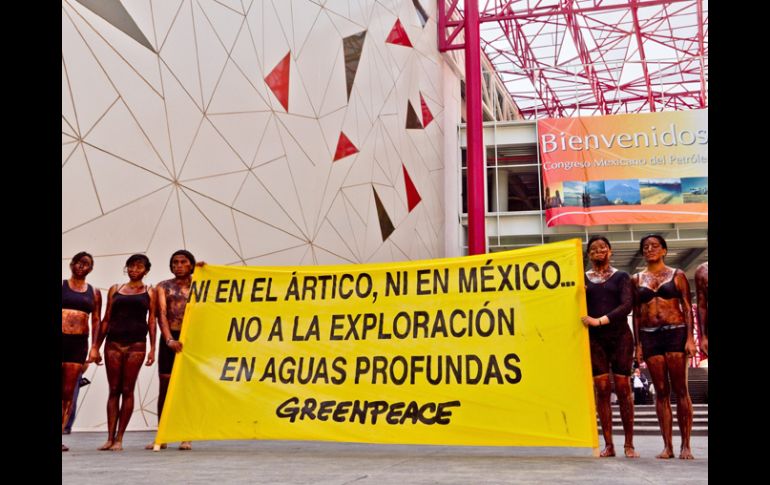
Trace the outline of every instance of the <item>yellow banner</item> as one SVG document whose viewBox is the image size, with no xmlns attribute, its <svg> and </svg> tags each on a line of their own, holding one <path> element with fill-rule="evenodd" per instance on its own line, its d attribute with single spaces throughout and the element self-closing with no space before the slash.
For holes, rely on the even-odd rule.
<svg viewBox="0 0 770 485">
<path fill-rule="evenodd" d="M 272 439 L 417 444 L 598 447 L 587 331 L 578 318 L 586 313 L 580 240 L 572 240 L 525 249 L 459 258 L 380 264 L 304 267 L 243 267 L 207 265 L 196 269 L 180 339 L 185 347 L 176 359 L 156 441 L 236 439 Z"/>
</svg>

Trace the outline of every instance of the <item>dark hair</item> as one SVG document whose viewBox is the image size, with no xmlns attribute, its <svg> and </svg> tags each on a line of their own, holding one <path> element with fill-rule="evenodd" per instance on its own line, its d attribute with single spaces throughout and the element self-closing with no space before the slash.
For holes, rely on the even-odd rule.
<svg viewBox="0 0 770 485">
<path fill-rule="evenodd" d="M 172 269 L 172 263 L 175 256 L 181 255 L 187 258 L 190 263 L 191 263 L 192 267 L 191 274 L 194 272 L 196 261 L 195 257 L 188 250 L 181 249 L 174 252 L 171 256 L 169 262 L 169 268 Z"/>
<path fill-rule="evenodd" d="M 639 251 L 642 252 L 645 241 L 650 238 L 654 238 L 657 239 L 662 247 L 667 250 L 667 244 L 665 240 L 661 235 L 657 234 L 649 234 L 645 236 L 640 240 L 640 242 Z"/>
<path fill-rule="evenodd" d="M 147 271 L 149 271 L 151 267 L 151 263 L 147 256 L 143 254 L 134 254 L 128 258 L 125 264 L 126 268 L 133 263 L 138 261 L 143 263 Z"/>
<path fill-rule="evenodd" d="M 587 243 L 586 250 L 586 256 L 587 254 L 588 256 L 591 245 L 598 240 L 600 240 L 606 243 L 609 249 L 612 249 L 610 241 L 605 237 L 600 235 L 594 235 L 590 237 Z"/>
<path fill-rule="evenodd" d="M 93 256 L 89 253 L 85 251 L 81 251 L 74 255 L 72 259 L 70 264 L 75 265 L 82 257 L 86 256 L 90 258 L 93 267 L 94 260 Z"/>
</svg>

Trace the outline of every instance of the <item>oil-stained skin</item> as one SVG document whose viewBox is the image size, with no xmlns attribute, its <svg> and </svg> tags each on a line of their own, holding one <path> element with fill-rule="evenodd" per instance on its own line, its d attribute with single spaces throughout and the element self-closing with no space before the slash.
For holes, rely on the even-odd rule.
<svg viewBox="0 0 770 485">
<path fill-rule="evenodd" d="M 163 281 L 157 286 L 158 304 L 158 319 L 161 329 L 161 346 L 166 345 L 175 352 L 182 352 L 183 344 L 178 341 L 173 341 L 169 344 L 165 343 L 168 337 L 163 334 L 163 327 L 167 326 L 170 331 L 181 331 L 184 313 L 190 291 L 193 268 L 192 262 L 184 255 L 176 255 L 172 257 L 170 266 L 175 278 Z M 158 420 L 161 417 L 170 380 L 170 374 L 159 374 L 159 393 L 157 403 Z M 180 445 L 179 450 L 192 450 L 191 441 L 183 441 Z M 145 449 L 154 449 L 155 442 L 146 445 Z M 162 449 L 167 447 L 167 443 L 160 443 Z M 203 266 L 204 262 L 199 262 L 197 266 Z"/>
<path fill-rule="evenodd" d="M 81 335 L 90 333 L 88 325 L 89 314 L 82 311 L 69 309 L 62 309 L 62 333 L 66 334 Z M 88 287 L 85 279 L 91 271 L 93 267 L 93 263 L 88 256 L 82 256 L 77 262 L 70 264 L 72 273 L 72 277 L 68 279 L 68 284 L 71 290 L 77 292 L 85 292 Z M 95 290 L 94 295 L 96 308 L 101 309 L 101 291 Z"/>
<path fill-rule="evenodd" d="M 182 323 L 185 309 L 190 290 L 189 279 L 186 285 L 182 285 L 175 279 L 170 279 L 159 284 L 159 289 L 164 292 L 165 296 L 166 310 L 166 317 L 170 330 L 177 331 L 181 330 Z"/>
<path fill-rule="evenodd" d="M 642 327 L 655 327 L 665 325 L 685 324 L 685 312 L 681 303 L 680 299 L 665 299 L 656 297 L 647 303 L 640 304 L 641 317 Z M 685 290 L 689 293 L 689 284 L 685 275 L 681 272 L 675 274 L 675 268 L 666 267 L 661 273 L 652 273 L 645 271 L 638 274 L 639 286 L 647 287 L 651 290 L 655 291 L 662 285 L 674 278 L 674 283 L 683 295 Z"/>
<path fill-rule="evenodd" d="M 695 277 L 698 313 L 698 320 L 700 340 L 700 350 L 708 356 L 708 262 L 705 262 L 696 269 Z"/>
<path fill-rule="evenodd" d="M 601 457 L 612 457 L 616 456 L 613 440 L 611 400 L 611 386 L 609 374 L 594 376 L 594 382 L 596 403 L 605 442 L 605 447 L 600 454 Z M 613 373 L 613 378 L 618 401 L 625 438 L 624 455 L 629 458 L 636 458 L 640 455 L 634 450 L 633 439 L 634 409 L 629 376 Z M 606 282 L 618 270 L 610 265 L 612 251 L 609 245 L 600 239 L 592 242 L 588 250 L 589 258 L 593 267 L 585 274 L 592 283 L 599 284 Z M 599 319 L 586 316 L 582 318 L 584 324 L 596 326 L 600 324 Z"/>
<path fill-rule="evenodd" d="M 656 411 L 664 443 L 664 450 L 655 457 L 661 459 L 673 458 L 675 454 L 673 450 L 672 431 L 673 420 L 670 402 L 670 394 L 672 390 L 677 394 L 677 417 L 681 438 L 680 459 L 694 459 L 690 446 L 693 413 L 692 404 L 687 385 L 687 358 L 695 354 L 689 284 L 685 274 L 665 265 L 664 260 L 667 251 L 655 237 L 648 237 L 643 239 L 642 253 L 647 263 L 646 270 L 636 274 L 632 279 L 637 294 L 640 287 L 646 287 L 655 292 L 660 286 L 673 279 L 674 283 L 681 294 L 680 298 L 665 299 L 657 296 L 645 304 L 635 298 L 634 309 L 634 329 L 638 336 L 640 328 L 657 327 L 667 325 L 679 325 L 686 326 L 688 332 L 684 352 L 668 352 L 664 355 L 655 355 L 644 360 L 640 339 L 636 343 L 637 362 L 646 361 L 656 392 Z"/>
<path fill-rule="evenodd" d="M 100 343 L 108 335 L 109 323 L 112 316 L 112 304 L 115 294 L 135 295 L 147 292 L 150 299 L 147 320 L 150 347 L 148 352 L 146 337 L 142 342 L 122 343 L 108 341 L 105 345 L 106 370 L 109 388 L 107 407 L 108 440 L 97 450 L 123 451 L 122 439 L 133 413 L 134 403 L 134 390 L 138 374 L 145 360 L 145 366 L 150 366 L 155 362 L 156 318 L 156 289 L 144 284 L 143 279 L 149 271 L 143 261 L 135 261 L 125 267 L 130 280 L 128 283 L 112 285 L 108 293 L 105 314 L 100 331 Z"/>
<path fill-rule="evenodd" d="M 66 334 L 79 335 L 88 334 L 88 314 L 80 310 L 62 309 L 62 333 Z M 79 289 L 72 289 L 75 291 L 79 291 Z"/>
<path fill-rule="evenodd" d="M 80 373 L 83 369 L 83 365 L 71 362 L 62 362 L 61 367 L 62 393 L 62 431 L 70 417 L 74 392 Z M 62 334 L 75 335 L 89 335 L 89 314 L 79 310 L 67 309 L 62 309 Z M 71 277 L 67 280 L 71 291 L 84 292 L 88 289 L 86 278 L 93 268 L 93 261 L 89 255 L 83 255 L 76 261 L 70 263 Z M 101 293 L 98 289 L 94 289 L 94 312 L 90 315 L 92 322 L 92 344 L 99 338 L 97 333 L 100 325 L 102 303 Z M 101 363 L 101 356 L 98 351 L 98 347 L 95 349 L 91 347 L 86 362 Z M 62 451 L 68 451 L 69 448 L 62 444 Z"/>
</svg>

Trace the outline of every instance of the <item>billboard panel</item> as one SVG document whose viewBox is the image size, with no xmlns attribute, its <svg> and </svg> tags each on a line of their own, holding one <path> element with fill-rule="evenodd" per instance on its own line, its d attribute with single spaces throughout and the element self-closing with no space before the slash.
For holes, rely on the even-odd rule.
<svg viewBox="0 0 770 485">
<path fill-rule="evenodd" d="M 707 110 L 703 110 L 538 120 L 538 137 L 543 175 L 547 226 L 570 224 L 587 226 L 609 224 L 676 222 L 708 222 L 708 127 Z"/>
</svg>

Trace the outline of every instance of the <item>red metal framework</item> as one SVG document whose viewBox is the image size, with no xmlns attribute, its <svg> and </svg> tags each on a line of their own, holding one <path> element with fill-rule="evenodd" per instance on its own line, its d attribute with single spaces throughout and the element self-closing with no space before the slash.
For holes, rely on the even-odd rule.
<svg viewBox="0 0 770 485">
<path fill-rule="evenodd" d="M 479 17 L 481 45 L 523 115 L 528 118 L 640 112 L 702 108 L 707 106 L 708 34 L 708 0 L 479 0 Z M 438 0 L 439 49 L 443 51 L 464 48 L 463 3 L 458 0 Z"/>
</svg>

